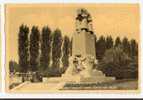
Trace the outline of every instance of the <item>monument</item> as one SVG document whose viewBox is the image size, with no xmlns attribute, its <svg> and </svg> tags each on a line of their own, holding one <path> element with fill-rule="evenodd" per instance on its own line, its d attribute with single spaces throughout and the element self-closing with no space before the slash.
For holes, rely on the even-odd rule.
<svg viewBox="0 0 143 100">
<path fill-rule="evenodd" d="M 95 44 L 95 39 L 92 24 L 92 20 L 91 16 L 86 9 L 79 9 L 77 10 L 76 23 L 76 31 L 73 35 L 72 50 L 72 55 L 69 60 L 70 63 L 68 68 L 64 74 L 62 76 L 63 80 L 69 82 L 94 82 L 94 83 L 98 82 L 102 82 L 114 80 L 114 77 L 107 77 L 100 71 L 92 67 L 95 66 L 96 66 L 97 63 L 95 49 L 96 51 Z"/>
</svg>

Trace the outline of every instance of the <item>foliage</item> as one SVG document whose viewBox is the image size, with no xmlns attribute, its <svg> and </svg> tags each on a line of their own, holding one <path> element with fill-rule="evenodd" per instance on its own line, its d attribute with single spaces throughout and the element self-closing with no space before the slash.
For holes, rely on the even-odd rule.
<svg viewBox="0 0 143 100">
<path fill-rule="evenodd" d="M 10 72 L 20 72 L 20 69 L 18 68 L 20 68 L 18 64 L 17 63 L 17 62 L 11 60 L 9 63 L 9 68 Z"/>
<path fill-rule="evenodd" d="M 105 55 L 102 60 L 99 64 L 99 69 L 103 71 L 106 75 L 111 76 L 113 76 L 117 78 L 118 79 L 131 78 L 133 73 L 135 70 L 137 66 L 135 66 L 131 68 L 130 63 L 131 65 L 132 61 L 131 57 L 128 56 L 123 50 L 120 46 L 118 47 L 112 48 L 106 51 L 105 54 Z"/>
<path fill-rule="evenodd" d="M 53 74 L 57 75 L 59 74 L 60 61 L 61 55 L 62 38 L 61 31 L 58 29 L 57 29 L 53 32 L 52 39 L 52 68 L 51 72 L 52 70 L 51 74 L 55 73 Z"/>
<path fill-rule="evenodd" d="M 63 68 L 63 72 L 65 72 L 65 71 L 69 65 L 69 61 L 68 58 L 69 60 L 70 48 L 70 38 L 69 40 L 68 36 L 65 36 L 64 38 L 62 50 L 63 55 L 62 58 Z"/>
<path fill-rule="evenodd" d="M 117 37 L 115 40 L 115 45 L 114 46 L 116 47 L 121 46 L 121 42 L 120 37 Z"/>
<path fill-rule="evenodd" d="M 34 26 L 33 26 L 31 30 L 30 39 L 30 71 L 37 71 L 38 69 L 39 63 L 38 59 L 39 61 L 39 45 L 40 37 L 40 33 L 38 29 L 38 27 Z"/>
<path fill-rule="evenodd" d="M 96 56 L 98 60 L 101 60 L 104 55 L 104 53 L 106 49 L 106 42 L 104 36 L 103 36 L 99 37 L 99 38 L 96 43 Z"/>
<path fill-rule="evenodd" d="M 29 46 L 28 47 L 29 41 L 28 40 L 29 28 L 25 25 L 21 25 L 19 29 L 18 40 L 18 50 L 19 62 L 20 72 L 25 72 L 23 73 L 27 72 L 29 65 L 29 58 L 28 60 L 29 56 L 28 48 Z"/>
<path fill-rule="evenodd" d="M 50 60 L 51 46 L 51 40 L 52 42 L 51 38 L 52 40 L 51 35 L 51 31 L 49 27 L 47 27 L 49 26 L 45 27 L 42 29 L 41 42 L 41 49 L 40 64 L 40 69 L 39 67 L 40 72 L 44 74 L 44 71 L 46 74 L 48 67 L 49 69 L 50 64 Z"/>
<path fill-rule="evenodd" d="M 127 38 L 125 36 L 122 41 L 122 46 L 123 50 L 126 54 L 130 55 L 130 44 Z"/>
<path fill-rule="evenodd" d="M 138 44 L 137 43 L 133 38 L 130 42 L 130 47 L 131 57 L 133 58 L 137 56 L 138 56 Z"/>
<path fill-rule="evenodd" d="M 38 29 L 38 27 L 34 26 L 32 27 L 30 35 L 30 38 L 28 38 L 29 34 L 29 29 L 26 25 L 22 25 L 19 27 L 18 42 L 18 50 L 19 60 L 18 64 L 14 61 L 9 61 L 10 72 L 16 71 L 26 73 L 30 71 L 39 71 L 45 76 L 57 76 L 61 75 L 61 72 L 65 72 L 65 71 L 69 65 L 68 59 L 72 54 L 72 45 L 73 39 L 70 40 L 68 36 L 65 36 L 62 40 L 62 34 L 60 29 L 56 29 L 53 33 L 48 26 L 43 27 L 41 34 L 40 33 Z M 121 37 L 117 37 L 114 42 L 111 36 L 103 37 L 105 36 L 100 36 L 99 39 L 94 34 L 95 40 L 95 47 L 96 57 L 99 63 L 98 68 L 99 69 L 103 71 L 106 75 L 110 76 L 114 76 L 118 79 L 129 78 L 137 78 L 138 76 L 138 45 L 136 41 L 137 40 L 132 39 L 129 41 L 127 37 L 124 37 L 122 41 L 120 38 Z M 61 60 L 64 68 L 60 68 L 61 64 Z M 50 65 L 50 62 L 52 62 L 52 65 Z M 40 37 L 41 35 L 41 39 L 40 41 Z"/>
<path fill-rule="evenodd" d="M 113 47 L 113 40 L 111 36 L 107 36 L 106 41 L 106 49 L 109 49 Z"/>
</svg>

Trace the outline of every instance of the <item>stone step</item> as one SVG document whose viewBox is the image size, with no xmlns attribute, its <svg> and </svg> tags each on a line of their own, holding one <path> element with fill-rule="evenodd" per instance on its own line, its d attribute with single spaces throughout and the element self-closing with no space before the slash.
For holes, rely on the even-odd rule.
<svg viewBox="0 0 143 100">
<path fill-rule="evenodd" d="M 80 79 L 80 82 L 88 82 L 86 83 L 91 82 L 97 83 L 96 82 L 98 83 L 112 81 L 116 79 L 113 77 L 99 76 L 97 77 L 96 75 L 95 77 L 83 78 Z"/>
</svg>

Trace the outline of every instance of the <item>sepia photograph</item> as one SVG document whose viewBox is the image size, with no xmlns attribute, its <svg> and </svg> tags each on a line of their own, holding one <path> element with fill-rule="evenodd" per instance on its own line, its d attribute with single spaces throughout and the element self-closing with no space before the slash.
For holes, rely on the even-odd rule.
<svg viewBox="0 0 143 100">
<path fill-rule="evenodd" d="M 97 92 L 108 92 L 112 93 L 116 92 L 134 92 L 138 93 L 140 89 L 140 68 L 139 63 L 140 27 L 140 5 L 137 3 L 91 3 L 93 4 L 87 3 L 82 4 L 78 3 L 64 3 L 53 3 L 49 4 L 5 4 L 5 16 L 6 60 L 6 81 L 6 91 L 14 93 L 30 93 L 67 92 L 83 92 L 88 93 L 88 91 Z"/>
</svg>

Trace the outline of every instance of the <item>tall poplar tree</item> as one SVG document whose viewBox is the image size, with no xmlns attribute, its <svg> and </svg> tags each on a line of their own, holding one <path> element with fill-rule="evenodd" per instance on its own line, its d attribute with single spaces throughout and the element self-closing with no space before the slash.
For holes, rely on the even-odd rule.
<svg viewBox="0 0 143 100">
<path fill-rule="evenodd" d="M 116 47 L 121 46 L 121 42 L 120 37 L 117 37 L 115 40 L 115 45 L 114 46 Z"/>
<path fill-rule="evenodd" d="M 125 36 L 122 41 L 122 46 L 123 50 L 126 54 L 130 55 L 130 44 L 127 38 Z"/>
<path fill-rule="evenodd" d="M 130 48 L 131 56 L 132 58 L 136 56 L 138 56 L 138 45 L 136 41 L 137 40 L 132 39 L 130 42 Z"/>
<path fill-rule="evenodd" d="M 139 71 L 138 64 L 138 45 L 135 39 L 131 39 L 130 44 L 130 52 L 131 60 L 130 67 L 133 71 L 135 73 L 131 74 L 134 76 L 132 77 L 138 78 L 138 71 L 139 73 L 138 69 Z"/>
<path fill-rule="evenodd" d="M 106 49 L 109 49 L 113 47 L 113 40 L 111 36 L 107 36 L 106 41 Z"/>
<path fill-rule="evenodd" d="M 64 72 L 65 71 L 69 65 L 69 61 L 70 51 L 70 40 L 68 36 L 65 36 L 63 42 L 63 46 L 62 50 L 63 54 L 62 59 L 63 67 Z"/>
<path fill-rule="evenodd" d="M 38 29 L 38 27 L 34 26 L 33 26 L 31 30 L 30 39 L 30 69 L 33 73 L 33 71 L 38 71 L 39 61 L 39 45 L 40 37 L 40 33 Z"/>
<path fill-rule="evenodd" d="M 40 71 L 42 72 L 46 72 L 48 69 L 50 64 L 50 60 L 51 46 L 51 31 L 49 27 L 47 26 L 45 27 L 43 27 L 41 37 L 41 49 L 40 64 Z"/>
<path fill-rule="evenodd" d="M 29 28 L 25 25 L 21 25 L 19 29 L 18 40 L 18 50 L 19 62 L 20 72 L 25 73 L 27 72 L 29 65 L 29 59 L 28 59 L 29 57 L 28 46 L 29 48 L 28 44 L 29 44 L 28 40 Z"/>
<path fill-rule="evenodd" d="M 58 29 L 56 29 L 53 33 L 52 38 L 53 42 L 52 40 L 52 70 L 51 74 L 58 75 L 59 73 L 60 62 L 61 54 L 62 38 L 61 31 Z"/>
<path fill-rule="evenodd" d="M 96 55 L 98 60 L 101 60 L 104 55 L 106 48 L 106 42 L 104 36 L 100 36 L 96 43 Z"/>
</svg>

